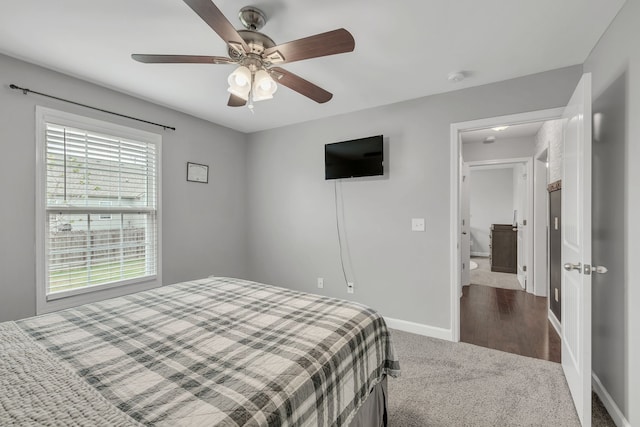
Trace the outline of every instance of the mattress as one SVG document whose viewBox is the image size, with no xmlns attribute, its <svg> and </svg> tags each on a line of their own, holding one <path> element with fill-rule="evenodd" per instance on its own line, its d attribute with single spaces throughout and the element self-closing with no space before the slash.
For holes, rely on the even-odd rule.
<svg viewBox="0 0 640 427">
<path fill-rule="evenodd" d="M 77 424 L 142 425 L 301 426 L 349 425 L 371 392 L 387 376 L 397 376 L 400 370 L 389 332 L 382 317 L 375 311 L 360 304 L 232 278 L 209 278 L 180 283 L 19 321 L 0 324 L 0 388 L 0 424 Z"/>
</svg>

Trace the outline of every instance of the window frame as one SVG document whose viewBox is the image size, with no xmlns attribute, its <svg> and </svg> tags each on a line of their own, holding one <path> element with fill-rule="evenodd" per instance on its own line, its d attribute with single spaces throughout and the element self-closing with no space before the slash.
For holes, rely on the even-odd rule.
<svg viewBox="0 0 640 427">
<path fill-rule="evenodd" d="M 36 226 L 36 314 L 43 314 L 91 302 L 95 302 L 161 286 L 162 282 L 162 172 L 162 137 L 158 134 L 109 122 L 45 107 L 37 105 L 35 113 L 36 147 Z M 88 287 L 47 296 L 47 241 L 48 237 L 46 224 L 48 215 L 47 206 L 47 162 L 46 153 L 47 145 L 46 130 L 47 122 L 143 142 L 156 144 L 156 180 L 156 244 L 157 248 L 156 263 L 156 275 Z"/>
</svg>

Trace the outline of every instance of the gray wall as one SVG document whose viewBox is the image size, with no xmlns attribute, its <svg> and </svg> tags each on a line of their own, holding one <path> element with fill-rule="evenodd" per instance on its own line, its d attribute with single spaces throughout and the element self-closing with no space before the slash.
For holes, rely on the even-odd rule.
<svg viewBox="0 0 640 427">
<path fill-rule="evenodd" d="M 471 168 L 470 177 L 470 223 L 472 244 L 471 249 L 472 253 L 490 253 L 490 228 L 492 224 L 511 224 L 513 220 L 514 200 L 514 167 L 495 169 L 481 169 Z"/>
<path fill-rule="evenodd" d="M 450 123 L 564 106 L 583 71 L 581 65 L 540 74 L 419 99 L 253 134 L 249 136 L 248 159 L 248 185 L 250 274 L 253 279 L 297 289 L 357 300 L 369 305 L 390 317 L 446 329 L 450 329 L 450 194 L 449 177 Z M 367 136 L 383 133 L 386 145 L 386 170 L 384 179 L 351 179 L 337 184 L 342 193 L 345 226 L 351 263 L 347 262 L 348 273 L 355 278 L 355 295 L 347 295 L 340 265 L 334 202 L 334 182 L 324 180 L 323 150 L 326 143 Z M 410 220 L 417 217 L 426 218 L 426 232 L 411 232 Z M 325 277 L 324 290 L 316 289 L 316 277 Z"/>
<path fill-rule="evenodd" d="M 0 193 L 3 199 L 0 217 L 0 322 L 35 315 L 35 104 L 159 133 L 163 136 L 162 214 L 163 218 L 163 280 L 165 284 L 216 274 L 242 277 L 246 275 L 246 237 L 245 224 L 246 182 L 245 177 L 246 135 L 89 83 L 5 56 L 0 55 L 0 142 L 3 154 L 0 158 Z M 33 95 L 25 96 L 20 92 L 8 88 L 10 83 L 125 114 L 177 127 L 175 132 Z M 210 184 L 186 183 L 186 161 L 210 164 Z"/>
<path fill-rule="evenodd" d="M 480 161 L 500 159 L 531 157 L 535 154 L 535 137 L 521 137 L 519 138 L 497 138 L 495 142 L 487 144 L 481 142 L 471 142 L 462 144 L 462 155 L 465 162 Z"/>
<path fill-rule="evenodd" d="M 585 71 L 592 72 L 594 126 L 593 139 L 593 262 L 609 267 L 609 274 L 593 276 L 593 369 L 630 424 L 636 426 L 640 425 L 640 334 L 637 330 L 640 326 L 640 274 L 635 266 L 640 258 L 640 185 L 640 143 L 640 52 L 635 41 L 640 39 L 638 20 L 640 16 L 640 0 L 629 0 L 598 43 L 585 63 Z"/>
</svg>

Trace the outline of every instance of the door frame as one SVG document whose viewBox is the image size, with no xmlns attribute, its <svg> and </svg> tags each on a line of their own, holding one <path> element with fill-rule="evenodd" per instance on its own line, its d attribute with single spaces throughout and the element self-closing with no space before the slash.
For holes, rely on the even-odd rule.
<svg viewBox="0 0 640 427">
<path fill-rule="evenodd" d="M 514 166 L 524 163 L 527 176 L 526 181 L 526 187 L 527 209 L 526 216 L 529 220 L 526 228 L 527 256 L 524 264 L 528 266 L 527 270 L 527 281 L 526 292 L 533 293 L 534 280 L 529 280 L 534 277 L 533 273 L 534 269 L 529 266 L 533 266 L 533 221 L 528 218 L 533 218 L 533 157 L 522 157 L 520 158 L 511 158 L 487 160 L 464 162 L 468 166 L 471 172 L 474 168 L 485 167 L 490 170 L 493 165 L 497 168 L 501 166 L 510 165 Z"/>
<path fill-rule="evenodd" d="M 501 116 L 492 117 L 469 121 L 453 123 L 450 126 L 450 222 L 451 226 L 450 233 L 450 288 L 451 320 L 450 324 L 452 341 L 456 342 L 460 341 L 460 292 L 461 274 L 460 270 L 461 258 L 460 238 L 461 234 L 460 186 L 461 164 L 461 132 L 489 128 L 501 125 L 512 125 L 558 119 L 562 117 L 564 108 L 555 108 Z"/>
<path fill-rule="evenodd" d="M 460 295 L 462 297 L 462 290 L 463 286 L 470 284 L 470 278 L 471 238 L 470 215 L 470 198 L 469 194 L 470 190 L 470 171 L 471 169 L 468 163 L 463 162 L 461 166 L 460 194 L 462 199 L 466 194 L 466 200 L 461 200 L 461 219 L 460 223 L 461 227 L 461 258 L 464 258 L 461 267 L 461 277 L 459 289 Z"/>
<path fill-rule="evenodd" d="M 534 155 L 533 170 L 534 168 L 534 192 L 533 196 L 534 208 L 533 218 L 534 236 L 534 258 L 533 262 L 534 274 L 536 278 L 533 291 L 534 295 L 538 296 L 551 298 L 549 291 L 549 228 L 550 224 L 549 219 L 549 194 L 548 190 L 549 178 L 549 147 L 545 147 Z M 536 199 L 544 192 L 544 198 L 543 207 L 536 205 Z M 538 231 L 541 229 L 545 230 L 544 237 Z M 546 304 L 549 305 L 549 298 Z"/>
</svg>

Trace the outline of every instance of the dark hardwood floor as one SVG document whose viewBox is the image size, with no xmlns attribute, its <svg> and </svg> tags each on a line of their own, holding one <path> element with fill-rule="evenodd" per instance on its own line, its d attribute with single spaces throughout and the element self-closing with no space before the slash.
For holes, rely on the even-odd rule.
<svg viewBox="0 0 640 427">
<path fill-rule="evenodd" d="M 461 341 L 485 347 L 526 356 L 557 362 L 561 362 L 561 342 L 560 338 L 548 319 L 546 298 L 535 296 L 524 291 L 504 289 L 472 284 L 463 288 L 463 295 L 461 299 Z"/>
</svg>

